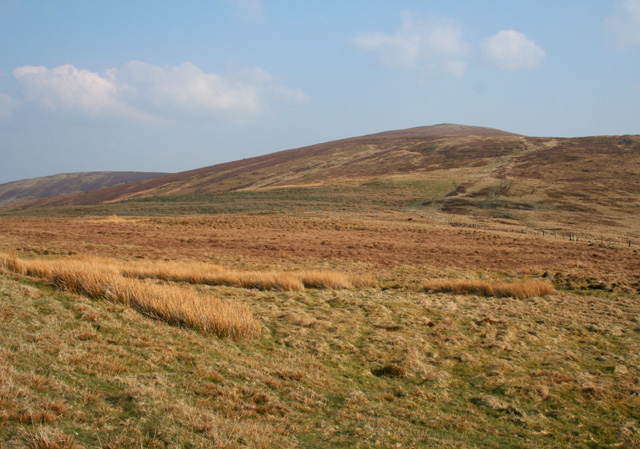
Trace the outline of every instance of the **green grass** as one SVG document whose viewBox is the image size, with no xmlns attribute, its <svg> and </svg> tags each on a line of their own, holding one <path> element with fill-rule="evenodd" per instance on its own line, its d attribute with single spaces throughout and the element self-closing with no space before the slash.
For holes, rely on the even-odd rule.
<svg viewBox="0 0 640 449">
<path fill-rule="evenodd" d="M 550 448 L 555 447 L 637 447 L 639 443 L 640 400 L 639 396 L 640 310 L 636 297 L 574 295 L 569 291 L 525 300 L 432 294 L 400 290 L 269 292 L 227 287 L 198 287 L 222 297 L 242 297 L 262 320 L 266 330 L 259 340 L 234 342 L 154 321 L 118 305 L 56 293 L 48 287 L 0 277 L 0 377 L 0 439 L 6 448 L 23 447 L 46 435 L 66 437 L 79 447 L 472 447 Z M 398 366 L 398 371 L 380 370 L 388 365 Z"/>
</svg>

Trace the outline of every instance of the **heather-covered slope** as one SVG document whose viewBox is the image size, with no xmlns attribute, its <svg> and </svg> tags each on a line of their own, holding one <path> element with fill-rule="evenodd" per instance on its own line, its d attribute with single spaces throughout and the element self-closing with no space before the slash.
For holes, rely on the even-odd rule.
<svg viewBox="0 0 640 449">
<path fill-rule="evenodd" d="M 58 174 L 50 176 L 34 178 L 0 184 L 0 205 L 15 202 L 49 197 L 78 192 L 82 192 L 160 176 L 166 173 L 130 172 L 81 172 L 77 173 Z"/>
<path fill-rule="evenodd" d="M 427 170 L 438 164 L 461 156 L 463 161 L 471 156 L 475 159 L 498 154 L 492 149 L 488 155 L 481 151 L 474 155 L 468 154 L 473 148 L 491 146 L 517 146 L 517 135 L 493 129 L 458 125 L 433 125 L 435 126 L 413 128 L 335 141 L 212 166 L 99 190 L 83 194 L 32 202 L 27 206 L 87 205 L 110 201 L 168 195 L 174 196 L 211 194 L 236 190 L 323 182 L 348 178 L 366 178 Z M 461 143 L 463 154 L 451 153 L 451 147 Z M 430 151 L 432 147 L 441 151 Z"/>
</svg>

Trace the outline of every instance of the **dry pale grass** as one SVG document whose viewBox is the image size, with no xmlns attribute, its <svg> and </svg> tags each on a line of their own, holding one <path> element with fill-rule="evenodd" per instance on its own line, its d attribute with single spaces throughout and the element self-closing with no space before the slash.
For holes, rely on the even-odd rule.
<svg viewBox="0 0 640 449">
<path fill-rule="evenodd" d="M 43 427 L 31 433 L 25 438 L 26 447 L 30 449 L 72 449 L 80 447 L 74 442 L 73 438 L 65 434 L 59 430 L 45 427 Z"/>
<path fill-rule="evenodd" d="M 13 256 L 3 256 L 1 260 L 4 267 L 18 274 L 32 276 L 45 280 L 57 289 L 126 305 L 143 314 L 172 324 L 184 326 L 220 336 L 236 338 L 258 336 L 261 331 L 260 325 L 245 305 L 208 296 L 202 296 L 192 290 L 174 286 L 151 284 L 138 279 L 125 278 L 120 274 L 115 265 L 106 264 L 104 259 L 49 259 L 23 260 Z"/>
<path fill-rule="evenodd" d="M 304 290 L 304 286 L 300 279 L 292 273 L 273 271 L 229 271 L 213 277 L 207 283 L 210 285 L 222 285 L 265 290 L 271 290 L 294 291 Z"/>
<path fill-rule="evenodd" d="M 191 261 L 141 261 L 134 264 L 128 263 L 119 263 L 118 267 L 124 276 L 142 279 L 149 278 L 177 282 L 185 282 L 193 284 L 206 284 L 208 279 L 214 274 L 221 273 L 225 268 L 214 264 Z"/>
<path fill-rule="evenodd" d="M 151 264 L 127 266 L 122 269 L 122 274 L 126 277 L 143 279 L 152 278 L 175 282 L 185 282 L 193 284 L 227 286 L 245 288 L 254 288 L 264 290 L 296 291 L 305 289 L 303 283 L 290 273 L 271 271 L 245 271 L 225 270 L 218 266 L 209 264 L 190 263 L 185 265 L 158 263 L 157 268 Z"/>
<path fill-rule="evenodd" d="M 370 276 L 356 276 L 333 271 L 301 271 L 297 272 L 269 270 L 263 271 L 246 271 L 225 269 L 218 265 L 196 262 L 167 262 L 156 261 L 121 265 L 121 272 L 126 277 L 143 279 L 148 278 L 160 279 L 168 281 L 217 286 L 225 286 L 265 290 L 286 291 L 302 291 L 306 288 L 327 289 L 351 289 L 374 286 L 376 281 Z"/>
<path fill-rule="evenodd" d="M 510 282 L 500 281 L 464 280 L 449 280 L 445 279 L 428 281 L 422 285 L 422 290 L 432 293 L 439 292 L 458 294 L 473 294 L 490 297 L 514 297 L 520 299 L 524 299 L 537 296 L 544 296 L 554 292 L 555 290 L 552 284 L 546 281 L 532 279 L 528 279 Z"/>
<path fill-rule="evenodd" d="M 351 289 L 369 287 L 375 286 L 376 282 L 372 276 L 363 275 L 359 277 L 337 272 L 315 271 L 303 271 L 295 273 L 306 287 L 321 289 Z"/>
</svg>

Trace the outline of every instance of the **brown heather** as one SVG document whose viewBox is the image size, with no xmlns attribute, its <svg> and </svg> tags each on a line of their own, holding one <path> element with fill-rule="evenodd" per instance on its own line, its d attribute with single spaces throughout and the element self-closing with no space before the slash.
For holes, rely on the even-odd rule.
<svg viewBox="0 0 640 449">
<path fill-rule="evenodd" d="M 524 299 L 537 296 L 544 296 L 553 293 L 555 290 L 552 284 L 543 280 L 528 279 L 510 282 L 500 281 L 460 280 L 445 280 L 428 281 L 421 286 L 424 291 L 433 293 L 440 292 L 458 294 L 473 294 L 490 297 L 514 297 L 520 299 Z"/>
<path fill-rule="evenodd" d="M 7 269 L 22 275 L 32 276 L 45 280 L 57 289 L 125 305 L 144 315 L 175 325 L 184 326 L 222 337 L 240 338 L 258 336 L 261 332 L 261 326 L 255 319 L 248 307 L 242 304 L 209 296 L 203 296 L 190 289 L 174 286 L 152 284 L 141 280 L 124 278 L 113 264 L 109 264 L 105 259 L 91 258 L 72 260 L 55 259 L 25 260 L 12 256 L 2 256 L 2 263 Z"/>
</svg>

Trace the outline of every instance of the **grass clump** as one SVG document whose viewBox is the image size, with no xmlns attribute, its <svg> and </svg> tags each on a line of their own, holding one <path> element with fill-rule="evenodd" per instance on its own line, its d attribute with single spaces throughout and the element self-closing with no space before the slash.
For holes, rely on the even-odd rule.
<svg viewBox="0 0 640 449">
<path fill-rule="evenodd" d="M 520 299 L 524 299 L 537 296 L 545 296 L 554 292 L 555 290 L 552 284 L 546 281 L 531 279 L 520 280 L 511 282 L 501 281 L 461 280 L 447 280 L 445 279 L 428 281 L 422 285 L 422 290 L 431 293 L 441 292 L 445 293 L 462 294 L 472 294 L 489 297 L 512 297 Z"/>
<path fill-rule="evenodd" d="M 208 279 L 213 275 L 224 271 L 223 267 L 214 264 L 191 261 L 141 261 L 134 264 L 126 263 L 122 263 L 119 267 L 122 273 L 125 277 L 129 277 L 143 279 L 149 278 L 177 282 L 184 282 L 194 284 L 206 284 Z"/>
<path fill-rule="evenodd" d="M 27 449 L 77 449 L 80 447 L 74 442 L 73 438 L 57 429 L 52 429 L 47 427 L 43 427 L 38 430 L 29 434 L 25 441 Z"/>
<path fill-rule="evenodd" d="M 263 290 L 288 291 L 301 291 L 306 288 L 327 289 L 352 289 L 373 286 L 375 282 L 371 276 L 362 276 L 358 277 L 343 273 L 331 271 L 279 271 L 275 270 L 255 271 L 231 270 L 217 265 L 195 262 L 158 262 L 154 261 L 124 265 L 121 269 L 122 274 L 126 277 L 143 279 L 150 278 L 176 282 L 185 282 L 193 284 L 247 288 Z"/>
<path fill-rule="evenodd" d="M 245 305 L 208 296 L 202 296 L 192 290 L 174 286 L 152 284 L 141 280 L 122 277 L 115 264 L 106 264 L 104 259 L 54 260 L 23 260 L 13 256 L 3 256 L 1 260 L 3 266 L 16 273 L 43 279 L 57 289 L 86 296 L 95 299 L 104 299 L 111 302 L 123 304 L 147 316 L 176 325 L 184 326 L 222 337 L 242 338 L 259 336 L 262 328 Z"/>
<path fill-rule="evenodd" d="M 353 289 L 376 286 L 373 277 L 364 275 L 358 277 L 337 272 L 315 271 L 303 271 L 296 274 L 300 279 L 304 286 L 309 288 L 324 289 Z"/>
<path fill-rule="evenodd" d="M 215 265 L 194 263 L 189 266 L 175 266 L 159 263 L 156 265 L 128 266 L 122 270 L 122 274 L 126 277 L 144 279 L 149 278 L 177 282 L 185 282 L 193 284 L 217 286 L 226 286 L 244 288 L 253 288 L 263 290 L 294 291 L 304 290 L 304 285 L 300 280 L 289 273 L 270 271 L 245 271 L 225 270 Z"/>
</svg>

